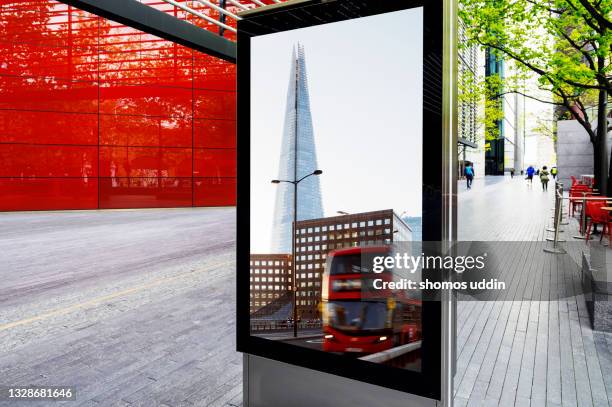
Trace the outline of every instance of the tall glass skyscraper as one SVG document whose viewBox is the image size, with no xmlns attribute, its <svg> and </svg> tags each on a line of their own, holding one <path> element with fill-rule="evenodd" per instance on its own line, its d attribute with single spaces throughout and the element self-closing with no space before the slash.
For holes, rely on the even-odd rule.
<svg viewBox="0 0 612 407">
<path fill-rule="evenodd" d="M 291 181 L 298 180 L 302 177 L 318 169 L 310 106 L 304 49 L 299 43 L 293 50 L 288 88 L 278 179 Z M 293 216 L 293 201 L 294 185 L 284 182 L 277 186 L 271 245 L 271 253 L 291 253 L 292 246 L 291 239 Z M 323 217 L 323 210 L 319 177 L 312 176 L 299 183 L 297 195 L 297 220 L 305 220 Z"/>
</svg>

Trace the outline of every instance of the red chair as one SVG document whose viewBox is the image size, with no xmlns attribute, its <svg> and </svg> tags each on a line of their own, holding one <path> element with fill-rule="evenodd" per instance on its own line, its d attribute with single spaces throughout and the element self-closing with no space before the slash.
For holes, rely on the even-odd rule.
<svg viewBox="0 0 612 407">
<path fill-rule="evenodd" d="M 609 213 L 609 218 L 610 216 L 609 222 L 605 224 L 601 233 L 600 240 L 601 241 L 603 237 L 604 234 L 608 233 L 608 244 L 611 245 L 612 245 L 612 216 L 611 218 Z"/>
<path fill-rule="evenodd" d="M 570 176 L 571 180 L 571 187 L 574 187 L 577 183 L 578 185 L 578 182 L 575 176 Z"/>
<path fill-rule="evenodd" d="M 590 238 L 591 230 L 593 225 L 601 224 L 603 229 L 599 240 L 601 241 L 604 234 L 605 227 L 610 223 L 610 218 L 609 213 L 605 210 L 600 208 L 606 204 L 602 201 L 598 202 L 596 201 L 586 202 L 586 216 L 589 217 L 589 221 L 587 229 L 585 241 L 588 243 Z"/>
<path fill-rule="evenodd" d="M 591 196 L 592 190 L 586 186 L 582 185 L 576 185 L 571 187 L 569 193 L 570 200 L 569 207 L 570 212 L 572 217 L 573 217 L 577 208 L 578 207 L 582 208 L 582 200 L 573 198 L 582 198 L 584 192 L 587 196 Z"/>
</svg>

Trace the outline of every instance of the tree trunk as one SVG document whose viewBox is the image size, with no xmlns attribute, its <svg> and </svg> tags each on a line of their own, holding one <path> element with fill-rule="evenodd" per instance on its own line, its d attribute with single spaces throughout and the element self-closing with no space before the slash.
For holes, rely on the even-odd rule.
<svg viewBox="0 0 612 407">
<path fill-rule="evenodd" d="M 600 164 L 601 160 L 601 155 L 599 145 L 599 139 L 597 138 L 592 142 L 593 150 L 593 173 L 595 177 L 593 187 L 595 188 L 599 188 L 599 184 L 600 176 L 599 178 L 601 168 Z M 576 174 L 578 178 L 581 174 Z"/>
<path fill-rule="evenodd" d="M 600 166 L 600 177 L 601 181 L 599 185 L 600 192 L 602 196 L 607 196 L 607 191 L 612 191 L 610 183 L 608 155 L 607 106 L 607 92 L 604 90 L 599 90 L 597 128 L 597 139 L 599 142 L 600 155 L 601 159 Z"/>
</svg>

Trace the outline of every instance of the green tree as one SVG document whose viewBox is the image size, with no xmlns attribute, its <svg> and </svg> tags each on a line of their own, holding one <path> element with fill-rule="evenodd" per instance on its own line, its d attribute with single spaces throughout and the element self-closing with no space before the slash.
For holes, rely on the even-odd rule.
<svg viewBox="0 0 612 407">
<path fill-rule="evenodd" d="M 607 173 L 608 161 L 606 145 L 607 135 L 607 94 L 612 92 L 610 77 L 612 44 L 612 0 L 460 0 L 460 17 L 464 22 L 469 42 L 490 50 L 502 58 L 515 60 L 520 70 L 519 75 L 537 75 L 539 88 L 552 93 L 553 97 L 550 103 L 564 107 L 570 111 L 587 132 L 594 149 L 594 164 L 596 180 L 603 193 L 612 189 L 612 185 L 608 185 L 612 179 Z M 591 102 L 597 107 L 597 124 L 593 123 L 589 113 Z M 514 92 L 521 93 L 521 89 L 505 84 L 502 93 Z"/>
</svg>

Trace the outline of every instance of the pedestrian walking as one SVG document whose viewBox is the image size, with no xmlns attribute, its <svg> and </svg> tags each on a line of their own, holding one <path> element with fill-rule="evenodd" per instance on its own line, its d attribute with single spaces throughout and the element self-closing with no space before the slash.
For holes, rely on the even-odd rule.
<svg viewBox="0 0 612 407">
<path fill-rule="evenodd" d="M 535 171 L 534 167 L 530 165 L 526 170 L 527 176 L 526 181 L 527 179 L 529 183 L 532 184 L 533 180 L 533 176 L 535 172 Z"/>
<path fill-rule="evenodd" d="M 547 191 L 548 182 L 549 180 L 549 176 L 548 178 L 549 173 L 547 169 L 547 166 L 543 166 L 539 173 L 539 175 L 542 186 L 543 191 Z"/>
<path fill-rule="evenodd" d="M 468 163 L 465 168 L 465 173 L 467 185 L 467 189 L 471 189 L 472 184 L 474 176 L 475 175 L 473 165 L 472 163 Z"/>
<path fill-rule="evenodd" d="M 555 179 L 556 181 L 556 176 L 558 171 L 556 166 L 551 168 L 550 172 L 554 180 Z"/>
<path fill-rule="evenodd" d="M 513 167 L 512 169 L 510 169 L 511 180 L 514 176 L 515 172 L 514 168 Z"/>
</svg>

